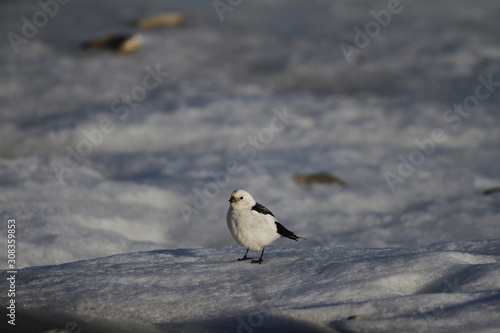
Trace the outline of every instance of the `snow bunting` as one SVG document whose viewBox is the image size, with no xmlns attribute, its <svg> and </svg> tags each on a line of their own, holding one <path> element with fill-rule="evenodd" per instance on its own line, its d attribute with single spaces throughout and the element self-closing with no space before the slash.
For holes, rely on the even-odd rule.
<svg viewBox="0 0 500 333">
<path fill-rule="evenodd" d="M 256 263 L 261 264 L 263 261 L 263 254 L 266 247 L 271 243 L 282 236 L 297 241 L 301 238 L 305 239 L 288 230 L 276 220 L 272 212 L 261 204 L 257 203 L 249 193 L 243 190 L 235 190 L 231 195 L 229 200 L 230 204 L 227 214 L 227 222 L 229 230 L 238 244 L 247 249 L 244 256 L 237 260 L 242 260 L 253 259 L 246 256 L 250 249 L 257 250 L 262 250 L 259 260 L 252 260 L 251 263 Z"/>
</svg>

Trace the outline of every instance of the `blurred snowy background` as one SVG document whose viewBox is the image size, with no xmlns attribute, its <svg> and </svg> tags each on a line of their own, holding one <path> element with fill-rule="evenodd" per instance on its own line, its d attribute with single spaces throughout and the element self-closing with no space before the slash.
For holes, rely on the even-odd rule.
<svg viewBox="0 0 500 333">
<path fill-rule="evenodd" d="M 0 220 L 17 219 L 18 267 L 54 264 L 140 250 L 231 246 L 235 243 L 226 227 L 225 216 L 231 190 L 245 188 L 292 230 L 309 239 L 296 246 L 353 247 L 419 246 L 438 242 L 500 238 L 500 194 L 482 195 L 483 190 L 500 185 L 500 38 L 499 1 L 242 1 L 236 6 L 216 7 L 212 1 L 3 1 L 0 5 L 1 50 L 0 62 Z M 137 53 L 126 55 L 103 51 L 83 51 L 79 44 L 110 33 L 140 33 L 144 44 Z M 134 24 L 138 19 L 165 12 L 182 14 L 186 23 L 180 27 L 141 31 Z M 327 172 L 348 182 L 348 188 L 330 184 L 306 184 L 295 181 L 294 175 Z M 0 248 L 6 248 L 6 237 L 0 237 Z M 1 233 L 7 235 L 6 223 L 1 224 Z"/>
</svg>

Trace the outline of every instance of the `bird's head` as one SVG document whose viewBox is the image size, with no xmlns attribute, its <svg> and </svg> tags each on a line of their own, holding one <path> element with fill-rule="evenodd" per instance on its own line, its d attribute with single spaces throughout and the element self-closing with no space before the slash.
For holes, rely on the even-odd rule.
<svg viewBox="0 0 500 333">
<path fill-rule="evenodd" d="M 256 202 L 251 195 L 247 191 L 241 190 L 236 190 L 234 191 L 233 191 L 229 200 L 229 201 L 234 209 L 243 209 L 247 208 L 249 209 L 254 206 Z"/>
</svg>

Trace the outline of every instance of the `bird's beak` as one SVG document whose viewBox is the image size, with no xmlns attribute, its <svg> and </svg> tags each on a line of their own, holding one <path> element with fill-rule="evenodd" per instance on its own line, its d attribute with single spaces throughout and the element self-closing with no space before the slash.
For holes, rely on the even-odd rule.
<svg viewBox="0 0 500 333">
<path fill-rule="evenodd" d="M 237 198 L 233 197 L 232 196 L 229 200 L 230 203 L 238 202 Z"/>
</svg>

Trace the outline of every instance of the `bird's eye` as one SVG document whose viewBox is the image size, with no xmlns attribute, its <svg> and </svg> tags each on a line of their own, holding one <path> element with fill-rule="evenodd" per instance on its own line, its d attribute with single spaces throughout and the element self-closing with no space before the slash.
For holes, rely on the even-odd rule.
<svg viewBox="0 0 500 333">
<path fill-rule="evenodd" d="M 240 197 L 240 200 L 243 200 L 243 197 Z"/>
</svg>

